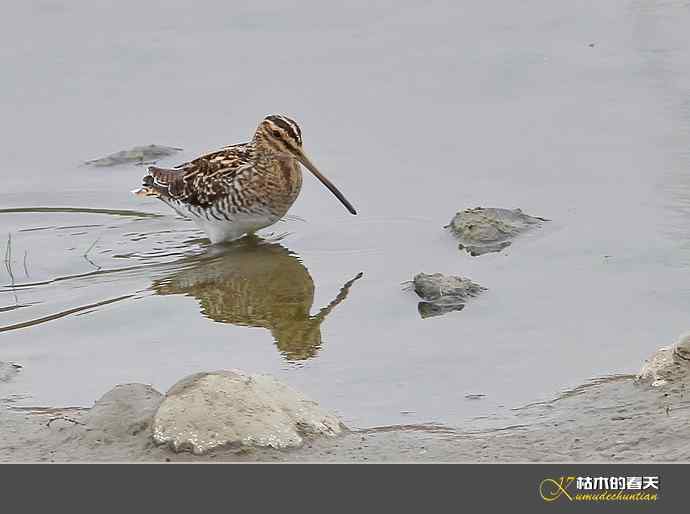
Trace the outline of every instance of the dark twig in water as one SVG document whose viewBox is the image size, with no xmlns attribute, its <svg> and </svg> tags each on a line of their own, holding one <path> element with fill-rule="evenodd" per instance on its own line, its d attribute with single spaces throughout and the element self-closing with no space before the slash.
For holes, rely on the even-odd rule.
<svg viewBox="0 0 690 514">
<path fill-rule="evenodd" d="M 51 423 L 55 421 L 62 420 L 78 425 L 85 425 L 85 423 L 84 423 L 73 418 L 72 418 L 65 416 L 56 416 L 51 418 L 50 418 L 46 424 L 47 427 L 50 427 Z"/>
<path fill-rule="evenodd" d="M 84 259 L 98 270 L 102 269 L 102 267 L 94 263 L 88 256 L 89 252 L 92 250 L 99 240 L 101 236 L 98 236 L 85 252 L 83 255 Z"/>
<path fill-rule="evenodd" d="M 5 266 L 11 281 L 11 287 L 15 299 L 15 303 L 18 303 L 18 300 L 15 289 L 15 278 L 12 269 L 12 258 L 11 237 L 11 233 L 8 233 L 8 238 L 5 253 L 5 261 L 4 259 Z"/>
<path fill-rule="evenodd" d="M 11 248 L 11 233 L 9 233 L 5 252 L 5 257 L 4 262 L 9 275 L 11 279 L 12 286 L 14 286 L 14 277 L 11 266 L 12 251 Z"/>
<path fill-rule="evenodd" d="M 24 251 L 23 265 L 25 273 L 25 275 L 28 279 L 30 277 L 27 266 L 27 261 L 28 249 Z"/>
</svg>

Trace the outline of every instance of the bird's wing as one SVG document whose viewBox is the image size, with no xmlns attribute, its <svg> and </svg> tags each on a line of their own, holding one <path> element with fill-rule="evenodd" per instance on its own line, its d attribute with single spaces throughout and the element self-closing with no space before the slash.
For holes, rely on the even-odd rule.
<svg viewBox="0 0 690 514">
<path fill-rule="evenodd" d="M 254 168 L 250 157 L 249 150 L 245 144 L 225 148 L 202 156 L 174 168 L 161 168 L 153 166 L 148 168 L 148 174 L 143 180 L 145 195 L 166 197 L 192 205 L 207 208 L 220 198 L 229 195 L 232 189 L 237 189 L 237 182 Z"/>
</svg>

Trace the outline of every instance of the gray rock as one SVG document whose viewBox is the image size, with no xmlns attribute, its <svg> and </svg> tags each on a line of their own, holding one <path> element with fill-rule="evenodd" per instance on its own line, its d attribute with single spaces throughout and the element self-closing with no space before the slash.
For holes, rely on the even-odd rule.
<svg viewBox="0 0 690 514">
<path fill-rule="evenodd" d="M 169 156 L 181 151 L 181 148 L 163 146 L 152 144 L 151 145 L 137 146 L 130 149 L 111 154 L 102 158 L 86 161 L 85 164 L 99 167 L 112 166 L 121 164 L 134 163 L 136 164 L 155 163 L 157 159 Z"/>
<path fill-rule="evenodd" d="M 454 276 L 447 276 L 440 273 L 432 274 L 419 273 L 414 278 L 412 283 L 415 293 L 424 300 L 418 304 L 418 309 L 422 318 L 432 317 L 463 309 L 468 299 L 477 295 L 487 289 L 466 278 Z"/>
<path fill-rule="evenodd" d="M 175 452 L 190 450 L 195 454 L 203 454 L 216 448 L 235 446 L 247 447 L 252 446 L 282 448 L 302 446 L 305 436 L 336 436 L 346 429 L 337 417 L 324 411 L 313 401 L 267 375 L 251 375 L 235 370 L 197 373 L 181 380 L 169 390 L 155 415 L 153 425 L 153 439 L 158 444 L 167 444 Z"/>
<path fill-rule="evenodd" d="M 7 382 L 14 378 L 18 373 L 22 366 L 14 363 L 4 362 L 0 362 L 0 382 Z"/>
<path fill-rule="evenodd" d="M 637 376 L 637 380 L 644 383 L 648 383 L 655 387 L 663 386 L 671 382 L 676 382 L 690 379 L 690 333 L 682 335 L 674 345 L 666 347 L 662 347 L 658 350 L 647 360 Z"/>
<path fill-rule="evenodd" d="M 150 428 L 153 417 L 163 398 L 162 394 L 148 385 L 133 383 L 135 384 L 124 384 L 116 386 L 101 397 L 89 411 L 84 421 L 85 426 L 96 434 L 99 438 L 114 441 L 122 440 L 136 435 Z"/>
<path fill-rule="evenodd" d="M 544 218 L 530 216 L 523 213 L 521 209 L 484 208 L 479 207 L 472 209 L 467 209 L 456 214 L 447 226 L 460 241 L 459 248 L 464 249 L 473 256 L 478 256 L 486 253 L 497 252 L 511 245 L 511 241 L 515 236 L 548 220 Z"/>
</svg>

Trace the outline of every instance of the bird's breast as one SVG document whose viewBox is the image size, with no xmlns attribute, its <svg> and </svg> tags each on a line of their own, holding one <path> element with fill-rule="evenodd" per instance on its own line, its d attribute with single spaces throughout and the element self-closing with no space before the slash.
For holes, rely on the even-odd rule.
<svg viewBox="0 0 690 514">
<path fill-rule="evenodd" d="M 282 211 L 281 216 L 287 211 L 297 198 L 300 192 L 302 185 L 302 173 L 298 162 L 294 160 L 280 160 L 269 177 L 270 184 L 267 188 L 270 192 L 270 200 L 278 211 Z"/>
</svg>

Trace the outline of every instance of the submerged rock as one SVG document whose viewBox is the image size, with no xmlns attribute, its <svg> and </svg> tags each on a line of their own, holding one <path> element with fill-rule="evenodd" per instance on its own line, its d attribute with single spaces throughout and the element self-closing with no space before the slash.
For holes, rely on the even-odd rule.
<svg viewBox="0 0 690 514">
<path fill-rule="evenodd" d="M 655 387 L 662 386 L 670 382 L 688 378 L 690 370 L 690 332 L 680 337 L 674 345 L 666 347 L 662 347 L 658 350 L 650 357 L 637 375 L 637 380 L 643 382 L 649 383 Z"/>
<path fill-rule="evenodd" d="M 520 209 L 486 208 L 478 207 L 473 209 L 467 209 L 456 214 L 447 226 L 456 236 L 460 240 L 459 248 L 464 249 L 473 256 L 477 256 L 487 253 L 500 251 L 510 245 L 513 238 L 523 232 L 548 220 L 544 218 L 529 216 Z"/>
<path fill-rule="evenodd" d="M 154 417 L 153 428 L 153 440 L 159 444 L 167 444 L 175 452 L 190 450 L 196 454 L 203 454 L 215 448 L 230 446 L 257 446 L 279 448 L 297 447 L 302 445 L 305 436 L 336 436 L 346 429 L 338 418 L 324 411 L 313 401 L 267 375 L 249 375 L 237 370 L 196 373 L 180 381 L 169 390 Z"/>
<path fill-rule="evenodd" d="M 17 375 L 22 366 L 14 363 L 8 362 L 0 362 L 0 382 L 7 382 L 13 378 Z"/>
<path fill-rule="evenodd" d="M 93 166 L 103 167 L 131 163 L 139 164 L 150 163 L 155 163 L 158 159 L 172 155 L 183 150 L 182 148 L 170 147 L 152 144 L 151 145 L 137 146 L 130 149 L 111 154 L 102 158 L 86 161 L 85 164 Z"/>
<path fill-rule="evenodd" d="M 487 289 L 466 278 L 444 275 L 440 273 L 432 274 L 419 273 L 414 278 L 412 283 L 416 294 L 424 300 L 418 304 L 418 309 L 422 318 L 432 317 L 463 309 L 467 300 Z"/>
</svg>

